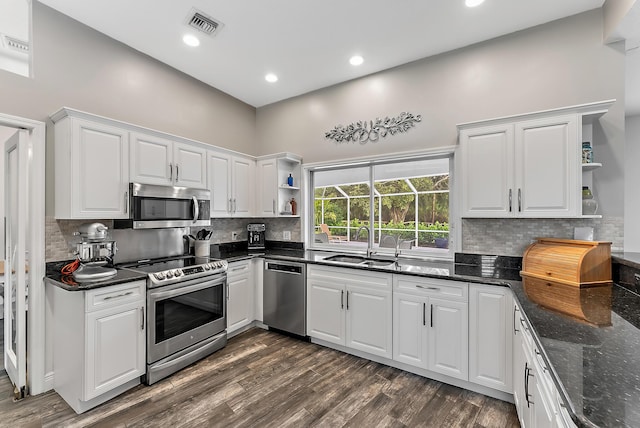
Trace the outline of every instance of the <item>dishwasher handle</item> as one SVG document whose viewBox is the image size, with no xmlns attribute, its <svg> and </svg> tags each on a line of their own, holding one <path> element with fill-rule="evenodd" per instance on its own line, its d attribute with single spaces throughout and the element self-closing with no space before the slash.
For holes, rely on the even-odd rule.
<svg viewBox="0 0 640 428">
<path fill-rule="evenodd" d="M 302 275 L 304 272 L 304 265 L 298 264 L 294 264 L 275 262 L 266 262 L 265 267 L 265 271 L 273 271 L 282 272 L 287 274 Z"/>
</svg>

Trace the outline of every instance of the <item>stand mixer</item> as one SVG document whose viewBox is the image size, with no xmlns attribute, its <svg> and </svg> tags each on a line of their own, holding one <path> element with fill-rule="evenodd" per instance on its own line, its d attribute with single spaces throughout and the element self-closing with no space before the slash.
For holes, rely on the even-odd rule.
<svg viewBox="0 0 640 428">
<path fill-rule="evenodd" d="M 79 267 L 72 274 L 74 279 L 79 282 L 87 282 L 107 279 L 116 275 L 116 269 L 105 266 L 110 263 L 117 250 L 116 241 L 108 239 L 108 228 L 102 223 L 83 224 L 73 236 L 80 236 L 80 242 L 76 243 L 75 253 L 80 263 Z"/>
</svg>

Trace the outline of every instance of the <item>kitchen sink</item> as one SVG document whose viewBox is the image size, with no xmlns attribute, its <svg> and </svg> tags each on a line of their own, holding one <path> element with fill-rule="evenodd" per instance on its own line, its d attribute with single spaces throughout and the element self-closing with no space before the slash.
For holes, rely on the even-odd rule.
<svg viewBox="0 0 640 428">
<path fill-rule="evenodd" d="M 380 267 L 389 266 L 395 263 L 395 260 L 373 259 L 369 259 L 361 256 L 343 255 L 335 255 L 326 258 L 323 260 L 329 261 L 352 264 L 357 265 L 362 265 L 372 267 Z"/>
<path fill-rule="evenodd" d="M 363 262 L 368 259 L 365 259 L 367 258 L 361 256 L 341 255 L 336 255 L 325 258 L 324 260 L 329 261 L 340 262 L 345 263 L 358 264 Z"/>
</svg>

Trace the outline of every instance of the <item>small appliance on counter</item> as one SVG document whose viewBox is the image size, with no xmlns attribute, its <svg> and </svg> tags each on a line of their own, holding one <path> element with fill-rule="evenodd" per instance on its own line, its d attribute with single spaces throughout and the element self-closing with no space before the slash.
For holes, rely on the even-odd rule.
<svg viewBox="0 0 640 428">
<path fill-rule="evenodd" d="M 248 235 L 248 250 L 257 249 L 265 249 L 265 232 L 266 228 L 264 223 L 251 223 L 247 225 Z"/>
<path fill-rule="evenodd" d="M 77 242 L 75 251 L 79 264 L 78 268 L 73 271 L 72 275 L 75 280 L 79 282 L 85 282 L 102 280 L 110 278 L 116 275 L 116 269 L 105 265 L 110 264 L 117 250 L 116 241 L 108 239 L 108 228 L 102 223 L 82 224 L 74 235 L 80 237 L 80 242 Z"/>
</svg>

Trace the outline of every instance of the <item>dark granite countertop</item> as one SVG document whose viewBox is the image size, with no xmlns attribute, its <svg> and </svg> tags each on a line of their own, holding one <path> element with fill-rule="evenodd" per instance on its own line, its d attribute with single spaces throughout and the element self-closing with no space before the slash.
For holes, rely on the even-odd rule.
<svg viewBox="0 0 640 428">
<path fill-rule="evenodd" d="M 79 282 L 74 279 L 72 275 L 62 275 L 61 268 L 69 262 L 65 261 L 62 262 L 50 262 L 46 264 L 46 271 L 45 282 L 54 286 L 62 288 L 69 291 L 81 291 L 114 285 L 139 280 L 146 280 L 147 276 L 141 273 L 126 269 L 117 269 L 114 277 L 103 280 L 87 282 Z"/>
</svg>

